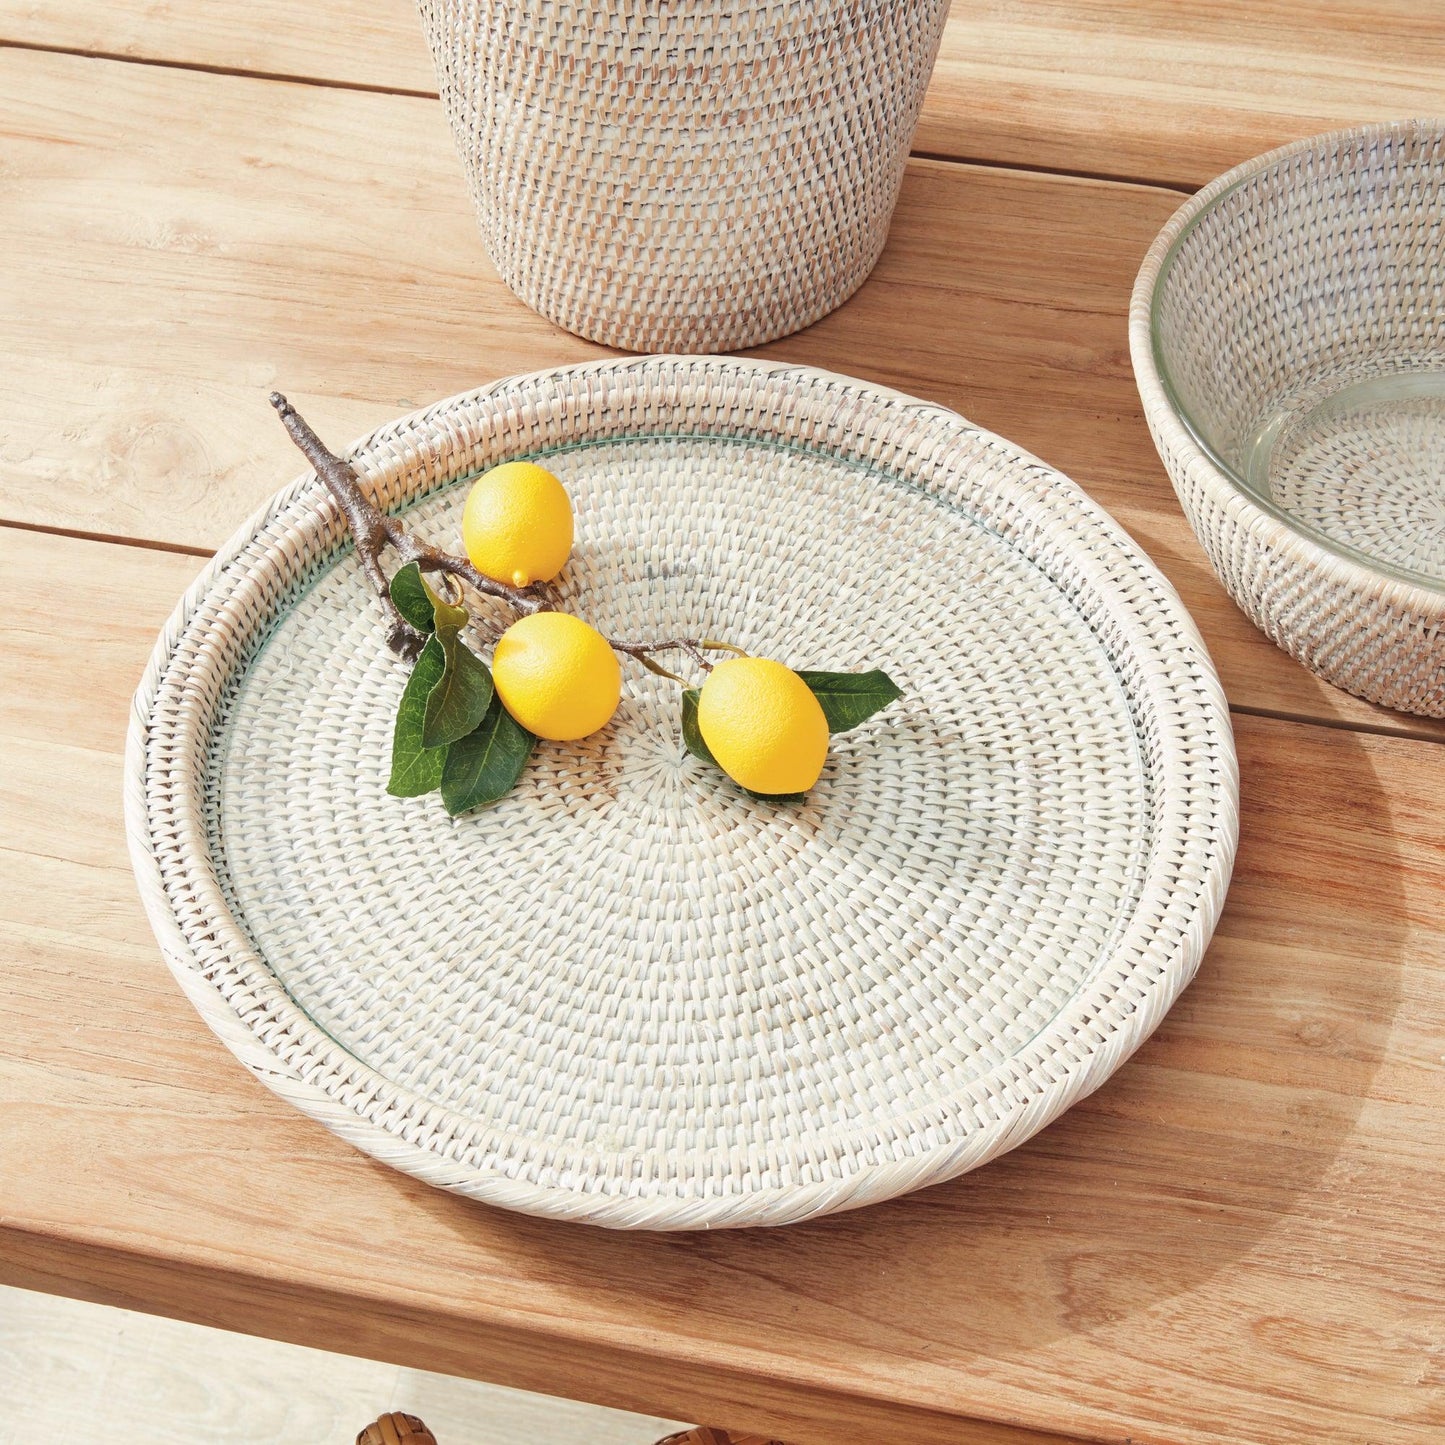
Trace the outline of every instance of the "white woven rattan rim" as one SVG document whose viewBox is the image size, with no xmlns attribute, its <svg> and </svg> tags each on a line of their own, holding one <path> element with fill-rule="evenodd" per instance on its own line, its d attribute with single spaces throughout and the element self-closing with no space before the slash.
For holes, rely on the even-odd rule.
<svg viewBox="0 0 1445 1445">
<path fill-rule="evenodd" d="M 212 716 L 231 672 L 246 665 L 245 641 L 265 629 L 288 586 L 329 566 L 345 541 L 343 526 L 312 473 L 283 490 L 224 546 L 179 604 L 162 634 L 135 698 L 125 769 L 127 835 L 142 897 L 167 962 L 201 1016 L 236 1056 L 276 1093 L 356 1147 L 428 1182 L 508 1209 L 619 1228 L 682 1229 L 784 1223 L 885 1199 L 956 1176 L 1019 1144 L 1101 1084 L 1146 1039 L 1196 970 L 1220 913 L 1232 866 L 1237 828 L 1237 778 L 1227 708 L 1203 643 L 1178 597 L 1126 534 L 1073 484 L 1035 459 L 937 406 L 821 371 L 735 359 L 655 357 L 564 368 L 509 380 L 438 404 L 385 426 L 352 448 L 352 459 L 385 505 L 395 506 L 467 472 L 485 450 L 479 419 L 492 407 L 578 437 L 598 426 L 625 437 L 614 402 L 652 431 L 781 437 L 824 453 L 861 458 L 907 478 L 947 472 L 950 456 L 983 454 L 1010 469 L 1011 489 L 995 501 L 1022 531 L 1066 548 L 1068 581 L 1118 604 L 1108 618 L 1139 709 L 1150 717 L 1155 833 L 1133 915 L 1123 921 L 1095 984 L 1068 1003 L 1026 1047 L 967 1089 L 941 1129 L 936 1119 L 907 1155 L 819 1179 L 726 1179 L 678 1193 L 605 1191 L 594 1180 L 540 1181 L 488 1164 L 481 1144 L 437 1106 L 374 1072 L 324 1033 L 285 992 L 227 908 L 211 856 L 202 791 Z"/>
<path fill-rule="evenodd" d="M 1200 215 L 1241 182 L 1283 160 L 1410 131 L 1445 131 L 1445 119 L 1420 119 L 1347 128 L 1305 138 L 1256 156 L 1216 178 L 1177 209 L 1151 245 L 1136 278 L 1128 314 L 1131 358 L 1146 417 L 1171 454 L 1180 458 L 1189 476 L 1226 520 L 1287 566 L 1314 574 L 1338 589 L 1380 602 L 1394 614 L 1417 619 L 1445 619 L 1445 582 L 1437 589 L 1386 574 L 1306 533 L 1286 512 L 1254 496 L 1209 453 L 1177 411 L 1158 369 L 1152 338 L 1151 315 L 1158 284 L 1176 241 Z"/>
</svg>

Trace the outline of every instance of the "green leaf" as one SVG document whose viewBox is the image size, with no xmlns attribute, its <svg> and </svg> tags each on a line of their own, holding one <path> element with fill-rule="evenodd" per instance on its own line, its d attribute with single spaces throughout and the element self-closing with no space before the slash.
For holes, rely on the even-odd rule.
<svg viewBox="0 0 1445 1445">
<path fill-rule="evenodd" d="M 459 630 L 467 624 L 468 615 L 464 606 L 442 600 L 425 580 L 417 563 L 412 562 L 397 571 L 391 579 L 389 590 L 393 601 L 407 622 L 421 632 Z"/>
<path fill-rule="evenodd" d="M 492 700 L 494 689 L 489 669 L 460 638 L 456 629 L 439 627 L 435 637 L 443 649 L 445 663 L 442 675 L 427 697 L 423 722 L 422 745 L 429 749 L 444 747 L 459 740 L 474 731 L 482 721 Z"/>
<path fill-rule="evenodd" d="M 432 594 L 423 580 L 418 564 L 413 562 L 398 570 L 392 577 L 389 590 L 392 600 L 401 614 L 412 627 L 424 633 L 433 631 L 435 625 Z"/>
<path fill-rule="evenodd" d="M 431 599 L 435 626 L 438 633 L 449 632 L 455 633 L 465 626 L 468 620 L 468 614 L 464 606 L 447 602 L 441 598 L 428 586 L 426 589 Z"/>
<path fill-rule="evenodd" d="M 471 733 L 449 746 L 441 779 L 442 798 L 449 814 L 454 816 L 502 798 L 514 787 L 523 770 L 533 748 L 535 737 L 512 718 L 494 693 L 480 725 Z"/>
<path fill-rule="evenodd" d="M 849 731 L 902 696 L 902 692 L 883 671 L 876 669 L 863 673 L 839 673 L 801 670 L 798 674 L 814 694 L 822 707 L 830 733 Z"/>
<path fill-rule="evenodd" d="M 790 803 L 804 801 L 809 795 L 805 792 L 777 794 L 767 794 L 744 788 L 743 790 L 751 797 L 758 800 L 776 803 Z"/>
<path fill-rule="evenodd" d="M 699 690 L 694 688 L 684 689 L 682 696 L 682 719 L 681 723 L 682 739 L 686 750 L 694 756 L 715 766 L 720 766 L 702 736 L 697 720 Z"/>
<path fill-rule="evenodd" d="M 388 793 L 397 797 L 421 796 L 438 788 L 442 782 L 444 758 L 443 750 L 426 748 L 423 742 L 423 727 L 428 697 L 441 678 L 446 662 L 441 642 L 433 635 L 427 641 L 414 667 L 398 706 L 393 735 L 391 774 L 387 789 Z"/>
</svg>

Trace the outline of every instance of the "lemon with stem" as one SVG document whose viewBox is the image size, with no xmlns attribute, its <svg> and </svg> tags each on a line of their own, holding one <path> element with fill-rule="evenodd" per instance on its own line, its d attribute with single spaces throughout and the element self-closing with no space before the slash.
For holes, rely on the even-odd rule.
<svg viewBox="0 0 1445 1445">
<path fill-rule="evenodd" d="M 539 737 L 560 742 L 580 739 L 598 730 L 613 718 L 621 697 L 621 669 L 611 646 L 594 628 L 575 616 L 555 611 L 542 611 L 520 618 L 505 631 L 495 646 L 492 665 L 493 682 L 501 702 L 518 723 Z"/>
<path fill-rule="evenodd" d="M 533 462 L 513 461 L 494 467 L 477 479 L 467 497 L 462 518 L 462 537 L 466 553 L 477 570 L 493 580 L 521 588 L 539 581 L 549 581 L 559 573 L 570 556 L 574 538 L 574 520 L 570 498 L 557 476 Z"/>
<path fill-rule="evenodd" d="M 722 769 L 739 784 L 753 792 L 776 795 L 805 792 L 817 782 L 826 759 L 829 731 L 823 708 L 802 677 L 778 661 L 756 657 L 733 657 L 713 667 L 698 696 L 697 721 L 703 740 Z"/>
</svg>

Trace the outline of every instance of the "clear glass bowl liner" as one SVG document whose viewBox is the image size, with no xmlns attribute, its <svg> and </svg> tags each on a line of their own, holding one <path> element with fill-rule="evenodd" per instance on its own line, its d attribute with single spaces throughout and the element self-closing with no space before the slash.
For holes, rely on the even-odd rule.
<svg viewBox="0 0 1445 1445">
<path fill-rule="evenodd" d="M 1419 122 L 1322 159 L 1307 152 L 1263 157 L 1189 220 L 1166 252 L 1150 297 L 1150 337 L 1154 364 L 1170 406 L 1195 443 L 1231 485 L 1262 510 L 1326 550 L 1384 577 L 1445 593 L 1445 127 Z M 1250 395 L 1236 380 L 1241 375 L 1266 383 Z M 1194 331 L 1171 334 L 1170 321 Z"/>
</svg>

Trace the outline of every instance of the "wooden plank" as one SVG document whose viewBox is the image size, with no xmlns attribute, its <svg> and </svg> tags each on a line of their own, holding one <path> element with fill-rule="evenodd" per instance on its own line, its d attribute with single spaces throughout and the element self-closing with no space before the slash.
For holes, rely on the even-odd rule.
<svg viewBox="0 0 1445 1445">
<path fill-rule="evenodd" d="M 283 0 L 208 0 L 204 8 L 178 0 L 117 0 L 96 8 L 75 5 L 72 0 L 5 0 L 0 7 L 0 43 L 58 47 L 78 52 L 325 81 L 336 85 L 374 87 L 436 95 L 436 77 L 414 0 L 329 0 L 304 6 Z"/>
<path fill-rule="evenodd" d="M 426 1188 L 358 1155 L 269 1096 L 206 1032 L 162 967 L 134 893 L 116 808 L 127 701 L 153 637 L 196 562 L 153 551 L 0 529 L 1 977 L 9 1019 L 0 1041 L 0 1277 L 393 1361 L 813 1442 L 1033 1442 L 1049 1431 L 1162 1445 L 1293 1445 L 1301 1439 L 1437 1442 L 1445 1428 L 1440 1299 L 1445 1287 L 1445 1064 L 1444 747 L 1253 718 L 1239 719 L 1244 828 L 1232 895 L 1201 975 L 1138 1057 L 1098 1093 L 1025 1147 L 970 1177 L 885 1206 L 783 1231 L 632 1237 L 511 1217 Z"/>
<path fill-rule="evenodd" d="M 1295 0 L 1200 0 L 1185 6 L 1166 0 L 959 0 L 952 10 L 914 147 L 931 154 L 1197 186 L 1249 156 L 1299 136 L 1366 121 L 1439 113 L 1445 62 L 1445 24 L 1438 9 L 1415 0 L 1351 0 L 1315 6 Z M 306 6 L 283 0 L 212 0 L 202 8 L 169 0 L 122 0 L 96 8 L 65 0 L 12 0 L 0 10 L 0 40 L 432 94 L 436 86 L 429 54 L 410 0 L 333 0 Z"/>
<path fill-rule="evenodd" d="M 165 1442 L 196 1441 L 211 1445 L 249 1445 L 259 1439 L 302 1439 L 309 1445 L 353 1445 L 358 1431 L 389 1405 L 403 1372 L 392 1366 L 204 1329 L 161 1318 L 114 1310 L 7 1288 L 0 1292 L 0 1343 L 8 1380 L 25 1383 L 8 1397 L 4 1437 L 11 1441 L 104 1441 L 106 1445 L 161 1445 Z M 496 1387 L 473 1385 L 479 1407 Z"/>
<path fill-rule="evenodd" d="M 0 123 L 6 128 L 9 203 L 0 209 L 0 409 L 0 519 L 213 549 L 299 467 L 264 398 L 279 385 L 336 444 L 415 406 L 513 372 L 607 354 L 539 319 L 501 285 L 481 248 L 437 106 L 426 101 L 15 51 L 0 53 Z M 1123 315 L 1136 266 L 1178 198 L 1154 189 L 918 161 L 912 165 L 889 247 L 872 280 L 839 313 L 761 353 L 860 375 L 942 403 L 1019 442 L 1077 479 L 1124 522 L 1170 577 L 1200 622 L 1236 707 L 1444 737 L 1445 727 L 1372 708 L 1321 683 L 1278 652 L 1228 601 L 1186 526 L 1144 425 L 1128 361 Z"/>
<path fill-rule="evenodd" d="M 1445 64 L 1445 12 L 1416 0 L 1189 0 L 956 0 L 914 147 L 927 152 L 1197 187 L 1253 155 L 1300 137 L 1345 126 L 1440 112 Z"/>
</svg>

